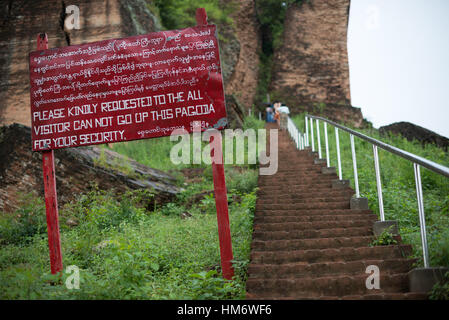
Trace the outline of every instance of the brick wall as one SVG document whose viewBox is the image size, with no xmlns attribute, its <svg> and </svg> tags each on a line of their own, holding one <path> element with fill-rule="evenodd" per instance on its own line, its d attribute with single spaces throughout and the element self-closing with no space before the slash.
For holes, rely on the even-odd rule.
<svg viewBox="0 0 449 320">
<path fill-rule="evenodd" d="M 350 105 L 349 72 L 347 46 L 347 29 L 349 13 L 350 0 L 311 0 L 310 3 L 305 3 L 301 5 L 295 5 L 288 9 L 284 27 L 283 43 L 281 47 L 275 54 L 271 90 L 281 95 L 295 97 L 298 104 L 319 102 Z"/>
<path fill-rule="evenodd" d="M 259 25 L 256 16 L 254 0 L 239 0 L 240 7 L 234 15 L 235 25 L 236 23 L 235 33 L 240 45 L 237 62 L 234 71 L 230 77 L 229 81 L 225 83 L 226 94 L 234 94 L 243 107 L 247 109 L 252 106 L 257 89 L 258 82 L 259 62 L 259 52 L 261 49 L 261 35 Z"/>
</svg>

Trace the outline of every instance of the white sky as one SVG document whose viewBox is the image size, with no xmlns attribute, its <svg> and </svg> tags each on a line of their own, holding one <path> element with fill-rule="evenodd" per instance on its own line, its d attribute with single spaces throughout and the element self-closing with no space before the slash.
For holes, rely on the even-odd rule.
<svg viewBox="0 0 449 320">
<path fill-rule="evenodd" d="M 351 0 L 348 36 L 348 46 L 352 105 L 362 108 L 362 113 L 376 128 L 396 122 L 406 121 L 419 125 L 449 138 L 449 0 Z"/>
</svg>

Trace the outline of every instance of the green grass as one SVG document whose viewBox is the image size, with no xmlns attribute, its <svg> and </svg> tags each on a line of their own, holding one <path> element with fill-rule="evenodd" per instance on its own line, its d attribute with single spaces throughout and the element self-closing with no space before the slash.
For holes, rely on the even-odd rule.
<svg viewBox="0 0 449 320">
<path fill-rule="evenodd" d="M 175 142 L 171 142 L 169 137 L 158 138 L 115 143 L 111 149 L 152 168 L 154 168 L 165 171 L 181 169 L 189 166 L 184 165 L 174 165 L 169 158 L 170 151 Z"/>
<path fill-rule="evenodd" d="M 418 264 L 422 265 L 422 253 L 413 164 L 408 161 L 379 148 L 379 157 L 385 216 L 385 220 L 395 220 L 399 221 L 400 233 L 404 242 L 412 244 L 414 249 L 414 256 L 420 260 Z M 449 266 L 449 179 L 423 168 L 421 172 L 428 241 L 430 253 L 430 262 L 432 266 Z M 374 164 L 372 144 L 355 137 L 355 146 L 357 157 L 358 176 L 361 196 L 368 198 L 370 207 L 375 213 L 379 213 Z M 449 153 L 433 145 L 422 146 L 418 141 L 410 142 L 401 136 L 395 135 L 381 136 L 376 129 L 356 129 L 355 130 L 386 143 L 443 165 L 449 166 Z M 352 187 L 354 188 L 354 180 L 351 150 L 349 134 L 339 129 L 343 179 L 350 179 Z M 337 160 L 334 128 L 328 125 L 329 148 L 331 165 L 337 167 Z M 292 117 L 299 129 L 304 130 L 304 114 Z M 320 125 L 321 131 L 320 135 L 323 157 L 326 157 L 325 152 L 324 126 L 321 121 Z M 316 135 L 316 124 L 314 120 L 315 146 L 317 148 Z"/>
<path fill-rule="evenodd" d="M 178 196 L 177 201 L 151 212 L 139 204 L 140 194 L 130 193 L 118 199 L 109 192 L 94 190 L 60 210 L 61 220 L 61 240 L 64 266 L 75 265 L 80 268 L 80 290 L 68 290 L 64 284 L 65 274 L 62 283 L 52 286 L 50 280 L 56 280 L 49 273 L 47 234 L 37 231 L 45 227 L 45 221 L 40 221 L 36 230 L 14 237 L 0 229 L 0 234 L 4 242 L 0 248 L 0 299 L 184 299 L 245 298 L 245 267 L 248 263 L 255 201 L 254 189 L 249 193 L 241 193 L 234 189 L 229 192 L 230 205 L 229 209 L 236 276 L 234 281 L 226 282 L 220 276 L 220 261 L 215 202 L 212 196 L 207 196 L 190 208 L 183 207 L 184 201 L 197 191 L 210 190 L 212 183 L 206 175 L 202 182 L 191 186 Z M 42 201 L 36 200 L 28 216 L 45 215 Z M 255 187 L 257 176 L 255 170 L 249 170 L 245 176 Z M 79 222 L 78 226 L 70 228 L 63 222 L 70 218 Z M 183 219 L 180 214 L 187 211 L 191 216 Z M 240 201 L 232 201 L 236 195 Z"/>
<path fill-rule="evenodd" d="M 148 212 L 148 202 L 153 200 L 150 193 L 142 191 L 129 192 L 117 198 L 111 190 L 104 191 L 94 188 L 60 209 L 61 241 L 64 267 L 75 265 L 80 268 L 80 289 L 68 290 L 64 284 L 68 274 L 63 274 L 61 279 L 50 274 L 50 269 L 45 217 L 45 207 L 42 200 L 25 195 L 21 208 L 13 214 L 0 214 L 0 299 L 241 299 L 245 297 L 246 270 L 249 259 L 257 185 L 257 165 L 225 165 L 228 194 L 235 274 L 233 281 L 226 281 L 221 277 L 220 259 L 215 202 L 212 193 L 194 201 L 196 194 L 213 190 L 212 167 L 203 164 L 198 166 L 205 168 L 199 182 L 183 185 L 184 189 L 173 202 Z M 168 138 L 162 138 L 118 144 L 114 145 L 114 150 L 155 168 L 177 172 L 188 165 L 174 166 L 169 157 L 171 147 L 177 142 L 170 142 Z M 264 123 L 253 118 L 246 118 L 245 128 L 261 128 Z M 74 221 L 79 225 L 72 227 L 68 226 L 67 221 Z"/>
</svg>

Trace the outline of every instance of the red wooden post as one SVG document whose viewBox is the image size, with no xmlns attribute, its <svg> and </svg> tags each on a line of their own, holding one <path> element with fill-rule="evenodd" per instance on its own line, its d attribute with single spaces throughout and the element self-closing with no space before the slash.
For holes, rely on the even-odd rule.
<svg viewBox="0 0 449 320">
<path fill-rule="evenodd" d="M 62 256 L 61 252 L 59 228 L 58 215 L 58 209 L 56 185 L 54 159 L 54 154 L 53 150 L 42 151 L 45 200 L 46 210 L 47 226 L 49 249 L 50 254 L 51 272 L 53 275 L 63 270 L 62 262 Z M 37 50 L 48 49 L 48 39 L 46 34 L 40 34 L 37 38 Z"/>
<path fill-rule="evenodd" d="M 221 262 L 223 277 L 226 279 L 231 280 L 234 275 L 234 271 L 231 262 L 233 259 L 232 245 L 228 209 L 227 191 L 225 179 L 222 149 L 222 144 L 221 133 L 218 137 L 218 141 L 215 141 L 215 149 L 211 149 L 212 167 L 213 172 L 214 190 L 217 213 L 217 219 L 220 249 Z M 197 25 L 200 26 L 207 25 L 207 15 L 204 8 L 197 8 L 196 15 Z M 216 163 L 215 160 L 214 151 L 217 152 L 217 159 L 221 159 L 221 163 Z M 210 138 L 211 147 L 214 140 L 213 134 Z"/>
<path fill-rule="evenodd" d="M 199 26 L 203 26 L 208 24 L 207 21 L 207 14 L 205 8 L 197 8 L 196 13 L 196 17 L 197 25 Z"/>
<path fill-rule="evenodd" d="M 231 261 L 233 260 L 232 243 L 231 238 L 228 208 L 227 190 L 226 186 L 224 168 L 222 150 L 222 145 L 221 132 L 220 134 L 215 142 L 215 149 L 211 149 L 212 165 L 215 198 L 217 213 L 217 219 L 220 248 L 221 261 L 223 277 L 229 280 L 234 276 L 234 272 Z M 215 163 L 214 151 L 217 152 L 217 159 L 221 159 L 221 163 Z M 210 144 L 214 140 L 214 136 L 210 136 Z"/>
</svg>

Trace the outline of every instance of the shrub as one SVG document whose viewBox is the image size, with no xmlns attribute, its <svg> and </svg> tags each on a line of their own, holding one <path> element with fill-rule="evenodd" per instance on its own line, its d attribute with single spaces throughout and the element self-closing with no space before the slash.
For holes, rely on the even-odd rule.
<svg viewBox="0 0 449 320">
<path fill-rule="evenodd" d="M 203 199 L 201 200 L 199 205 L 198 206 L 202 211 L 202 213 L 212 214 L 216 214 L 216 204 L 214 194 L 210 193 L 212 194 L 205 195 Z"/>
<path fill-rule="evenodd" d="M 242 194 L 249 193 L 254 190 L 257 186 L 258 175 L 257 171 L 253 170 L 248 170 L 241 172 L 234 170 L 228 170 L 226 179 L 227 185 L 228 190 L 233 190 L 238 192 Z"/>
<path fill-rule="evenodd" d="M 432 252 L 431 259 L 431 265 L 436 266 L 449 266 L 449 229 L 446 229 L 439 232 L 435 232 L 429 235 L 429 248 Z"/>
<path fill-rule="evenodd" d="M 389 233 L 389 229 L 385 229 L 378 237 L 376 237 L 371 244 L 373 246 L 383 246 L 388 245 L 397 244 L 397 240 L 395 240 L 393 235 L 390 231 Z"/>
<path fill-rule="evenodd" d="M 210 22 L 214 24 L 232 24 L 233 21 L 230 15 L 234 9 L 234 3 L 226 3 L 216 0 L 156 0 L 152 2 L 158 9 L 163 25 L 168 29 L 177 29 L 195 26 L 196 22 L 195 16 L 197 8 L 205 8 Z"/>
<path fill-rule="evenodd" d="M 153 194 L 147 190 L 143 190 L 129 191 L 125 193 L 120 197 L 116 197 L 111 189 L 107 192 L 99 190 L 94 185 L 94 189 L 89 192 L 78 197 L 76 201 L 70 204 L 66 207 L 67 214 L 78 219 L 79 221 L 89 223 L 101 229 L 119 226 L 121 222 L 137 222 L 141 217 L 145 215 L 145 209 L 141 207 L 142 205 L 146 207 L 153 197 Z"/>
<path fill-rule="evenodd" d="M 263 129 L 265 125 L 265 122 L 256 118 L 257 117 L 252 116 L 248 116 L 244 118 L 243 125 L 243 130 L 252 129 L 256 130 L 257 131 L 259 129 Z"/>
<path fill-rule="evenodd" d="M 207 272 L 203 271 L 199 273 L 194 273 L 190 275 L 191 298 L 194 299 L 208 300 L 229 299 L 236 293 L 236 289 L 233 285 L 233 283 L 224 279 L 220 276 L 216 270 L 211 270 Z"/>
<path fill-rule="evenodd" d="M 164 215 L 170 216 L 171 215 L 179 216 L 180 215 L 184 212 L 185 212 L 185 208 L 175 203 L 167 203 L 166 205 L 162 207 L 160 212 Z"/>
<path fill-rule="evenodd" d="M 444 277 L 443 281 L 439 282 L 440 283 L 435 284 L 430 293 L 429 299 L 432 300 L 449 300 L 449 272 L 447 272 Z"/>
<path fill-rule="evenodd" d="M 46 212 L 44 203 L 41 199 L 36 197 L 32 194 L 28 194 L 21 197 L 21 205 L 17 211 L 12 215 L 3 214 L 0 220 L 0 244 L 14 244 L 27 243 L 35 234 L 41 234 L 46 232 Z"/>
</svg>

